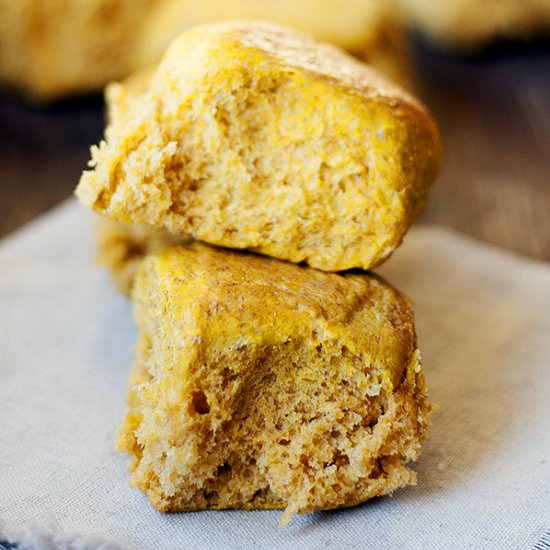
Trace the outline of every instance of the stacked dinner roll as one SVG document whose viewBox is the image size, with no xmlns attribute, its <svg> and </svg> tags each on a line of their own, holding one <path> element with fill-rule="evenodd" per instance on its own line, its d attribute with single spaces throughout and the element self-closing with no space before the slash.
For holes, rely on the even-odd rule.
<svg viewBox="0 0 550 550">
<path fill-rule="evenodd" d="M 109 89 L 110 122 L 102 142 L 92 149 L 91 170 L 84 172 L 76 192 L 82 204 L 103 215 L 100 244 L 103 261 L 111 267 L 120 288 L 132 296 L 139 333 L 126 416 L 119 429 L 118 448 L 128 453 L 132 484 L 142 490 L 157 509 L 165 512 L 233 508 L 281 508 L 284 524 L 293 514 L 354 505 L 415 482 L 415 474 L 407 465 L 418 457 L 430 414 L 411 302 L 382 279 L 366 271 L 390 257 L 423 205 L 429 187 L 437 173 L 441 153 L 438 132 L 424 106 L 364 64 L 337 49 L 287 29 L 266 23 L 232 22 L 189 30 L 173 42 L 156 71 L 134 88 L 117 85 Z"/>
</svg>

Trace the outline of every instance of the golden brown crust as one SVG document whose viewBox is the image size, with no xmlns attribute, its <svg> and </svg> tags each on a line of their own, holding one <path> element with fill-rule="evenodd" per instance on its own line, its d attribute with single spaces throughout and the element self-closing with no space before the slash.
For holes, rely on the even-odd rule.
<svg viewBox="0 0 550 550">
<path fill-rule="evenodd" d="M 236 248 L 250 248 L 262 253 L 330 271 L 355 267 L 370 268 L 387 258 L 400 242 L 419 210 L 439 167 L 440 145 L 437 129 L 423 106 L 360 62 L 330 46 L 319 44 L 309 38 L 269 24 L 234 23 L 201 28 L 188 32 L 172 45 L 152 81 L 148 92 L 134 97 L 117 86 L 113 122 L 106 132 L 106 141 L 93 151 L 92 171 L 84 173 L 76 192 L 82 203 L 120 221 L 146 224 L 215 244 Z"/>
<path fill-rule="evenodd" d="M 409 301 L 380 279 L 364 274 L 327 274 L 274 260 L 192 244 L 166 249 L 145 259 L 134 288 L 135 314 L 140 333 L 126 419 L 119 433 L 119 449 L 129 452 L 132 483 L 144 491 L 155 507 L 162 511 L 182 511 L 209 508 L 287 508 L 287 514 L 353 505 L 414 482 L 414 474 L 405 463 L 417 458 L 428 420 L 429 411 L 414 330 L 413 316 Z"/>
</svg>

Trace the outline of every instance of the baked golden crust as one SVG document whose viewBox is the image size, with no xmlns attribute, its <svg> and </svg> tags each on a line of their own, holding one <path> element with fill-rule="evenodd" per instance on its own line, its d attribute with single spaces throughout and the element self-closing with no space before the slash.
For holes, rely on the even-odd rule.
<svg viewBox="0 0 550 550">
<path fill-rule="evenodd" d="M 550 31 L 550 0 L 485 0 L 481 2 L 477 0 L 396 0 L 404 19 L 438 42 L 455 47 L 466 49 L 474 49 L 500 38 L 522 38 L 537 33 Z"/>
<path fill-rule="evenodd" d="M 286 508 L 288 514 L 353 505 L 416 481 L 406 463 L 417 458 L 428 420 L 429 411 L 414 328 L 413 312 L 408 300 L 377 277 L 365 274 L 329 274 L 258 256 L 215 249 L 196 243 L 169 248 L 147 257 L 139 271 L 133 294 L 139 338 L 126 418 L 119 432 L 118 448 L 130 455 L 131 483 L 142 490 L 160 511 L 182 511 L 209 508 Z"/>
<path fill-rule="evenodd" d="M 111 88 L 113 119 L 100 146 L 93 149 L 93 170 L 84 172 L 76 193 L 83 204 L 105 215 L 127 223 L 143 223 L 214 244 L 230 247 L 253 249 L 264 254 L 330 271 L 359 267 L 367 269 L 383 261 L 397 247 L 424 202 L 429 187 L 439 169 L 440 147 L 438 132 L 428 113 L 416 100 L 381 77 L 370 68 L 338 50 L 282 28 L 262 23 L 236 23 L 198 28 L 181 36 L 168 51 L 145 94 L 130 95 L 120 86 Z"/>
</svg>

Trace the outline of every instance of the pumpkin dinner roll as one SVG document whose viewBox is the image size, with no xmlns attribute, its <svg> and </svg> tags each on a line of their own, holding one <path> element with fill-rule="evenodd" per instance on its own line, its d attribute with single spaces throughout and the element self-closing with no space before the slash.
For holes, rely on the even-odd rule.
<svg viewBox="0 0 550 550">
<path fill-rule="evenodd" d="M 439 168 L 440 144 L 437 129 L 423 106 L 362 63 L 335 48 L 283 28 L 265 23 L 236 22 L 198 28 L 183 34 L 172 44 L 144 93 L 128 94 L 121 85 L 110 90 L 114 104 L 105 140 L 92 150 L 91 170 L 83 174 L 76 193 L 82 203 L 117 221 L 155 226 L 174 234 L 232 248 L 250 249 L 278 258 L 330 271 L 359 267 L 367 269 L 385 260 L 398 245 L 423 204 L 428 189 Z"/>
<path fill-rule="evenodd" d="M 133 293 L 139 337 L 125 421 L 119 430 L 118 448 L 130 455 L 131 483 L 143 491 L 157 510 L 166 512 L 230 508 L 286 508 L 285 522 L 292 514 L 353 505 L 415 482 L 415 475 L 406 464 L 418 457 L 430 413 L 415 332 L 411 302 L 378 277 L 364 273 L 330 274 L 242 252 L 219 250 L 196 242 L 168 248 L 148 256 L 140 267 Z"/>
</svg>

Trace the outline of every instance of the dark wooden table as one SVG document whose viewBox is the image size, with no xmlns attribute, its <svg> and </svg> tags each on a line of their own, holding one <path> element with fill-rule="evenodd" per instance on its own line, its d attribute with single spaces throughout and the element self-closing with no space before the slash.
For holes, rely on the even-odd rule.
<svg viewBox="0 0 550 550">
<path fill-rule="evenodd" d="M 431 109 L 441 128 L 446 149 L 442 172 L 433 190 L 426 210 L 420 221 L 447 225 L 479 238 L 536 258 L 550 261 L 550 41 L 502 45 L 477 57 L 461 57 L 444 54 L 414 39 L 412 49 L 417 92 Z M 0 98 L 0 237 L 7 234 L 68 196 L 72 191 L 89 157 L 89 145 L 98 141 L 103 130 L 103 106 L 100 96 L 39 108 L 5 93 Z"/>
<path fill-rule="evenodd" d="M 478 57 L 463 58 L 451 57 L 417 44 L 414 50 L 418 92 L 438 120 L 442 132 L 445 154 L 441 175 L 433 190 L 421 221 L 449 225 L 468 234 L 526 255 L 550 261 L 550 40 L 538 43 L 502 45 Z"/>
</svg>

